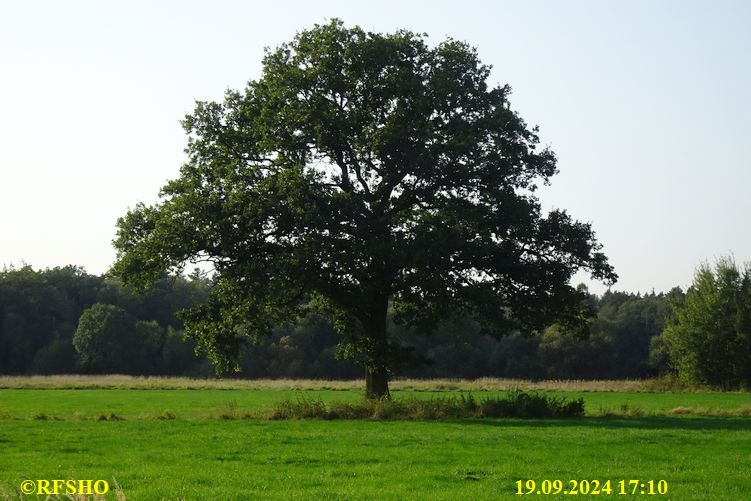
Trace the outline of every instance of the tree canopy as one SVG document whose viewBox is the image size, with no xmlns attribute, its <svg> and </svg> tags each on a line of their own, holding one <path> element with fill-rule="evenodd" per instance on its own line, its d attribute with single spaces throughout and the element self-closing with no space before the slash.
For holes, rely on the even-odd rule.
<svg viewBox="0 0 751 501">
<path fill-rule="evenodd" d="M 666 351 L 673 369 L 682 381 L 691 385 L 710 385 L 724 388 L 751 387 L 751 267 L 739 268 L 731 258 L 721 258 L 713 268 L 704 263 L 697 271 L 693 283 L 684 297 L 675 297 L 672 302 L 674 314 L 658 341 Z"/>
<path fill-rule="evenodd" d="M 388 395 L 388 372 L 404 359 L 405 351 L 388 333 L 387 312 L 392 309 L 394 322 L 427 333 L 449 314 L 464 311 L 481 320 L 487 331 L 500 334 L 520 329 L 542 329 L 554 320 L 563 324 L 581 322 L 586 315 L 583 298 L 568 282 L 580 268 L 610 284 L 617 278 L 588 224 L 579 222 L 560 209 L 544 215 L 534 191 L 556 174 L 556 158 L 551 149 L 540 147 L 536 128 L 531 128 L 509 107 L 509 86 L 488 86 L 490 67 L 481 63 L 474 48 L 450 38 L 430 48 L 425 36 L 402 30 L 392 34 L 372 33 L 334 21 L 299 33 L 292 41 L 266 53 L 261 78 L 249 82 L 244 91 L 228 91 L 223 102 L 200 102 L 183 123 L 188 136 L 188 159 L 177 178 L 162 188 L 162 200 L 154 206 L 138 205 L 118 221 L 117 258 L 112 271 L 127 282 L 145 286 L 166 271 L 179 271 L 188 262 L 209 261 L 218 274 L 208 301 L 183 313 L 186 331 L 221 369 L 232 368 L 243 345 L 268 333 L 271 326 L 292 318 L 310 306 L 333 314 L 345 352 L 364 361 L 368 396 Z"/>
</svg>

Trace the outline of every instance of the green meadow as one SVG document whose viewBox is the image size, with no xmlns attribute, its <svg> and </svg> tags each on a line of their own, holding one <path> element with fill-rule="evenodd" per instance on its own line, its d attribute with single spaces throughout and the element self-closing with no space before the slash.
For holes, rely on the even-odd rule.
<svg viewBox="0 0 751 501">
<path fill-rule="evenodd" d="M 558 391 L 551 394 L 584 399 L 586 415 L 581 418 L 537 420 L 506 419 L 369 421 L 309 420 L 272 421 L 264 418 L 276 403 L 286 399 L 313 398 L 326 401 L 362 399 L 361 392 L 352 388 L 323 390 L 317 382 L 308 391 L 283 388 L 246 389 L 27 389 L 10 388 L 0 389 L 0 499 L 37 499 L 19 494 L 20 482 L 29 479 L 104 479 L 113 487 L 106 499 L 148 500 L 209 499 L 444 499 L 449 500 L 502 499 L 650 498 L 683 500 L 748 499 L 751 494 L 751 396 L 747 393 L 610 391 Z M 612 480 L 612 495 L 517 495 L 516 480 Z M 617 494 L 618 480 L 668 481 L 667 495 Z M 448 393 L 422 390 L 394 390 L 394 398 L 438 398 Z M 504 394 L 499 390 L 472 393 L 479 397 Z"/>
</svg>

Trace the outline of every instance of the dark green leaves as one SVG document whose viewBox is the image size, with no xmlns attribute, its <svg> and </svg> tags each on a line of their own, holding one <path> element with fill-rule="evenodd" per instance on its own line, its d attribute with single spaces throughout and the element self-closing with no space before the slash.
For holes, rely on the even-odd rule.
<svg viewBox="0 0 751 501">
<path fill-rule="evenodd" d="M 390 303 L 398 321 L 429 331 L 438 320 L 461 309 L 479 315 L 494 332 L 538 328 L 553 320 L 581 318 L 581 298 L 567 282 L 579 268 L 611 283 L 616 278 L 589 226 L 575 221 L 562 211 L 543 216 L 533 191 L 557 172 L 554 153 L 538 148 L 539 138 L 508 105 L 509 87 L 488 86 L 489 67 L 480 62 L 475 48 L 451 39 L 430 48 L 425 36 L 402 30 L 392 34 L 371 33 L 334 21 L 297 34 L 294 40 L 266 53 L 262 78 L 250 82 L 244 92 L 228 91 L 223 103 L 200 102 L 183 123 L 189 135 L 188 159 L 178 178 L 162 188 L 163 202 L 153 207 L 138 206 L 118 222 L 118 260 L 112 270 L 126 280 L 144 284 L 166 269 L 179 269 L 188 261 L 208 260 L 219 274 L 210 303 L 186 314 L 186 329 L 222 368 L 230 367 L 244 340 L 261 335 L 272 325 L 296 312 L 304 300 L 314 296 L 320 307 L 336 314 L 348 347 L 393 366 L 394 347 L 386 334 L 386 309 Z"/>
</svg>

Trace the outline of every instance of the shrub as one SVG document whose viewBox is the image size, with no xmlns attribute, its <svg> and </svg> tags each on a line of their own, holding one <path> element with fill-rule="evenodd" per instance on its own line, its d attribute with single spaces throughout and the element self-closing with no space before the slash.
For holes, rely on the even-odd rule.
<svg viewBox="0 0 751 501">
<path fill-rule="evenodd" d="M 531 394 L 520 391 L 515 391 L 510 393 L 508 397 L 501 399 L 488 399 L 483 401 L 480 406 L 481 416 L 490 417 L 544 418 L 549 417 L 567 417 L 582 416 L 584 412 L 584 402 L 582 398 L 570 401 L 564 397 L 554 397 L 541 394 Z"/>
<path fill-rule="evenodd" d="M 377 420 L 400 419 L 411 419 L 422 420 L 468 418 L 539 418 L 578 417 L 584 414 L 584 399 L 569 400 L 562 397 L 553 397 L 540 394 L 532 394 L 520 391 L 513 391 L 504 397 L 476 399 L 470 394 L 464 395 L 420 399 L 412 397 L 391 400 L 383 399 L 368 399 L 357 402 L 335 402 L 328 405 L 319 398 L 309 398 L 299 395 L 295 401 L 289 399 L 278 403 L 269 415 L 269 419 L 373 419 Z"/>
</svg>

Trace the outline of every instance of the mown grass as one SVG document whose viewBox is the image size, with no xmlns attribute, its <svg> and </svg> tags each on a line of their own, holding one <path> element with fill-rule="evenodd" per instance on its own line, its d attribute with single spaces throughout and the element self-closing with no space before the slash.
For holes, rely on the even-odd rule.
<svg viewBox="0 0 751 501">
<path fill-rule="evenodd" d="M 328 404 L 362 401 L 362 390 L 331 390 L 309 391 L 287 390 L 128 390 L 112 389 L 90 390 L 29 390 L 7 389 L 0 391 L 0 421 L 18 419 L 29 420 L 38 415 L 44 415 L 50 420 L 58 419 L 83 421 L 99 419 L 102 415 L 114 414 L 127 420 L 154 420 L 171 416 L 178 419 L 218 419 L 229 415 L 263 419 L 279 402 L 307 397 L 320 399 Z M 687 415 L 742 415 L 751 405 L 751 393 L 692 392 L 688 393 L 674 392 L 655 393 L 633 392 L 574 392 L 550 391 L 542 394 L 552 397 L 572 399 L 584 398 L 586 416 L 669 416 L 682 417 L 681 411 L 674 413 L 674 409 L 687 408 Z M 395 401 L 406 398 L 433 399 L 453 395 L 446 392 L 414 392 L 397 390 L 393 392 Z M 508 395 L 508 391 L 471 393 L 477 398 L 499 398 Z"/>
<path fill-rule="evenodd" d="M 0 500 L 17 499 L 20 482 L 26 479 L 102 479 L 122 485 L 122 490 L 109 493 L 105 499 L 149 500 L 208 499 L 437 499 L 515 499 L 515 481 L 529 479 L 668 480 L 670 493 L 660 499 L 693 500 L 748 499 L 751 465 L 751 395 L 747 393 L 611 391 L 560 391 L 570 384 L 540 394 L 547 399 L 584 399 L 585 417 L 556 419 L 472 418 L 448 415 L 439 402 L 470 397 L 446 392 L 433 382 L 416 391 L 397 389 L 393 392 L 396 405 L 413 406 L 405 421 L 365 415 L 366 420 L 269 420 L 279 402 L 306 400 L 328 409 L 361 409 L 362 388 L 317 390 L 267 389 L 193 389 L 187 390 L 143 389 L 0 389 Z M 477 400 L 507 398 L 508 390 L 486 390 L 470 394 Z M 421 405 L 436 415 L 414 415 Z M 546 499 L 568 499 L 572 496 L 539 496 Z M 90 378 L 87 384 L 101 384 Z"/>
<path fill-rule="evenodd" d="M 749 485 L 751 430 L 747 418 L 581 418 L 560 420 L 369 421 L 172 420 L 168 421 L 7 421 L 0 428 L 0 485 L 10 493 L 25 479 L 70 478 L 117 479 L 127 500 L 188 499 L 192 500 L 289 499 L 393 500 L 414 499 L 457 500 L 516 499 L 514 482 L 520 479 L 621 479 L 668 480 L 669 495 L 661 499 L 688 500 L 747 500 Z"/>
</svg>

